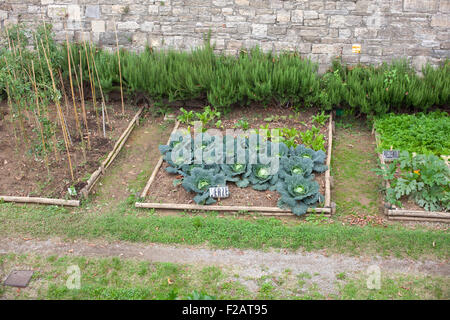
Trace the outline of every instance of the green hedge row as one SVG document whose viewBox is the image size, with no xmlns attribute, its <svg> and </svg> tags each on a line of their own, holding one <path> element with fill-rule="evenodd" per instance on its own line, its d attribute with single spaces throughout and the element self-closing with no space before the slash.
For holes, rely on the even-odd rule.
<svg viewBox="0 0 450 320">
<path fill-rule="evenodd" d="M 258 48 L 241 52 L 237 57 L 215 54 L 213 46 L 206 42 L 204 46 L 190 52 L 158 51 L 148 48 L 141 53 L 137 53 L 124 50 L 120 51 L 123 83 L 126 94 L 130 97 L 142 94 L 155 101 L 174 100 L 204 99 L 206 103 L 218 108 L 238 107 L 253 102 L 267 103 L 273 101 L 299 108 L 306 106 L 320 106 L 327 110 L 339 107 L 351 114 L 377 115 L 399 111 L 425 111 L 434 106 L 449 105 L 450 83 L 450 61 L 446 61 L 438 68 L 427 66 L 422 70 L 423 76 L 418 76 L 410 65 L 406 61 L 395 62 L 377 67 L 365 66 L 345 67 L 335 60 L 329 71 L 320 77 L 317 72 L 317 65 L 295 53 L 284 53 L 278 54 L 264 53 Z M 106 94 L 119 89 L 119 68 L 117 53 L 95 48 L 93 53 L 102 89 Z M 89 79 L 86 52 L 84 45 L 72 43 L 71 53 L 77 67 L 82 62 L 84 81 Z M 68 77 L 67 47 L 61 44 L 53 54 L 54 65 L 61 66 L 64 76 Z M 88 47 L 87 54 L 90 60 L 91 54 Z M 0 78 L 0 90 L 4 89 Z M 4 62 L 0 61 L 0 71 Z M 51 38 L 51 31 L 47 37 Z"/>
<path fill-rule="evenodd" d="M 329 71 L 320 77 L 317 72 L 317 65 L 295 53 L 282 53 L 278 55 L 263 52 L 257 47 L 248 52 L 241 52 L 237 57 L 214 54 L 213 46 L 206 45 L 191 52 L 155 51 L 148 48 L 142 53 L 121 51 L 122 74 L 126 92 L 131 96 L 141 93 L 156 101 L 166 99 L 170 101 L 203 98 L 213 107 L 226 108 L 257 102 L 265 104 L 273 100 L 296 107 L 317 105 L 329 110 L 337 107 L 345 109 L 350 114 L 378 115 L 398 111 L 425 111 L 434 106 L 448 105 L 450 94 L 450 62 L 446 61 L 438 69 L 428 65 L 422 70 L 423 76 L 419 76 L 406 61 L 398 61 L 377 67 L 365 66 L 345 67 L 335 60 Z M 103 90 L 107 93 L 118 89 L 119 84 L 117 54 L 99 50 L 95 53 Z"/>
</svg>

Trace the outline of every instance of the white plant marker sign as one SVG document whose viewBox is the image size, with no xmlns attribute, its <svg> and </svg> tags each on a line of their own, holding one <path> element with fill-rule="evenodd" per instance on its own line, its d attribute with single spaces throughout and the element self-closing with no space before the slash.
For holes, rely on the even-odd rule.
<svg viewBox="0 0 450 320">
<path fill-rule="evenodd" d="M 210 197 L 215 198 L 225 198 L 229 197 L 229 190 L 228 186 L 223 186 L 219 187 L 213 187 L 209 188 L 209 191 Z"/>
</svg>

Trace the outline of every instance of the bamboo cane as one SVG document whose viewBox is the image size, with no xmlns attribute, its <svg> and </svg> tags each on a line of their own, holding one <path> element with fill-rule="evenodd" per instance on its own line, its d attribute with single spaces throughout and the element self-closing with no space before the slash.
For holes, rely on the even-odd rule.
<svg viewBox="0 0 450 320">
<path fill-rule="evenodd" d="M 42 143 L 44 155 L 45 162 L 48 174 L 50 176 L 50 172 L 48 159 L 46 147 L 44 134 L 43 132 L 43 128 L 40 120 L 36 117 L 37 119 L 37 124 L 39 125 L 41 136 Z M 39 118 L 40 116 L 40 108 L 39 103 L 38 92 L 36 82 L 35 72 L 34 67 L 34 63 L 32 59 L 32 66 L 33 82 L 36 99 L 36 104 L 38 115 Z"/>
<path fill-rule="evenodd" d="M 58 99 L 55 99 L 55 103 L 58 111 L 58 114 L 60 118 L 60 122 L 64 138 L 66 148 L 71 176 L 73 181 L 75 180 L 73 171 L 70 153 L 69 148 L 69 143 L 66 130 L 64 121 L 60 104 Z M 52 86 L 54 91 L 57 92 L 56 84 L 54 78 L 53 73 L 50 62 L 47 55 L 44 45 L 41 38 L 41 42 L 43 49 L 44 53 L 48 68 L 49 68 L 50 75 L 52 82 Z"/>
<path fill-rule="evenodd" d="M 121 101 L 122 111 L 122 115 L 124 115 L 124 104 L 123 89 L 122 80 L 121 65 L 120 52 L 118 38 L 116 27 L 114 19 L 113 18 L 113 23 L 116 41 L 117 51 L 118 60 L 119 68 L 119 75 L 120 85 Z"/>
<path fill-rule="evenodd" d="M 73 106 L 75 118 L 76 125 L 78 130 L 79 136 L 81 140 L 83 145 L 83 134 L 82 136 L 81 126 L 79 121 L 77 109 L 75 100 L 75 96 L 73 86 L 72 74 L 71 63 L 70 50 L 68 38 L 67 33 L 66 34 L 67 51 L 68 59 L 68 64 L 69 78 L 71 90 Z M 83 150 L 84 150 L 84 146 L 83 146 Z"/>
<path fill-rule="evenodd" d="M 41 76 L 43 79 L 44 75 L 44 67 L 42 62 L 41 55 L 39 50 L 40 46 L 35 33 L 34 35 L 35 45 L 36 46 L 40 69 L 41 71 Z M 57 149 L 57 145 L 56 132 L 53 132 L 51 139 L 52 139 L 52 144 L 55 157 L 56 161 L 60 160 L 59 152 Z M 49 116 L 48 108 L 45 108 L 45 112 L 48 119 L 50 119 L 50 114 Z M 42 105 L 46 105 L 45 104 L 42 98 L 41 99 Z M 46 88 L 42 88 L 45 89 L 46 91 Z"/>
<path fill-rule="evenodd" d="M 80 97 L 82 110 L 83 114 L 83 118 L 86 129 L 88 145 L 88 149 L 90 150 L 91 149 L 90 136 L 88 124 L 87 120 L 87 116 L 85 106 L 84 96 L 83 83 L 83 78 L 82 61 L 81 50 L 79 50 L 80 59 L 80 63 L 79 68 L 80 66 Z"/>
<path fill-rule="evenodd" d="M 84 46 L 86 57 L 87 64 L 88 68 L 88 72 L 91 89 L 92 95 L 93 105 L 94 111 L 95 109 L 97 128 L 97 129 L 100 134 L 100 126 L 98 114 L 96 104 L 95 90 L 95 86 L 93 82 L 90 65 L 89 61 L 89 57 L 87 49 L 86 41 L 84 41 Z"/>
<path fill-rule="evenodd" d="M 105 122 L 105 116 L 106 114 L 106 119 L 112 130 L 112 127 L 109 120 L 108 113 L 107 113 L 105 101 L 101 84 L 98 72 L 96 65 L 95 59 L 93 55 L 92 47 L 90 47 L 91 58 L 92 58 L 94 70 L 96 74 L 97 81 L 100 89 L 100 92 L 102 100 L 102 114 L 103 130 L 104 136 L 106 139 Z"/>
</svg>

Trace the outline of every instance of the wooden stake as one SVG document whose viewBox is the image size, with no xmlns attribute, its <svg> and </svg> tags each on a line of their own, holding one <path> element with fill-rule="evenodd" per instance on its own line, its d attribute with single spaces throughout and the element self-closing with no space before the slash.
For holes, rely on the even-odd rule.
<svg viewBox="0 0 450 320">
<path fill-rule="evenodd" d="M 67 33 L 66 33 L 67 53 L 68 57 L 68 67 L 70 84 L 72 97 L 73 106 L 75 118 L 76 125 L 78 130 L 79 136 L 82 143 L 83 149 L 84 158 L 86 159 L 86 156 L 84 150 L 83 135 L 81 130 L 81 126 L 79 121 L 77 109 L 75 100 L 75 96 L 73 86 L 71 63 L 71 61 L 70 48 Z"/>
<path fill-rule="evenodd" d="M 87 116 L 85 106 L 84 96 L 83 83 L 83 76 L 82 61 L 81 50 L 79 50 L 80 59 L 80 63 L 79 68 L 80 66 L 80 90 L 81 98 L 80 96 L 82 110 L 83 114 L 83 118 L 86 129 L 87 139 L 88 143 L 88 147 L 89 151 L 91 149 L 90 138 L 90 134 L 87 120 Z"/>
<path fill-rule="evenodd" d="M 120 51 L 117 32 L 115 22 L 114 18 L 113 20 L 114 29 L 116 40 L 117 54 L 118 58 L 119 70 L 120 88 L 121 95 L 122 113 L 123 116 L 124 114 L 124 101 L 123 90 L 122 79 L 121 66 Z"/>
<path fill-rule="evenodd" d="M 45 162 L 48 174 L 50 176 L 50 172 L 48 159 L 45 141 L 44 133 L 43 132 L 43 128 L 40 119 L 36 117 L 37 119 L 37 123 L 40 129 L 42 143 L 44 155 Z M 36 99 L 36 104 L 38 115 L 39 118 L 41 116 L 40 111 L 39 100 L 37 87 L 33 59 L 32 62 L 32 66 L 33 82 Z"/>
<path fill-rule="evenodd" d="M 101 84 L 96 65 L 95 59 L 93 53 L 92 48 L 90 45 L 90 50 L 91 56 L 93 63 L 94 70 L 96 74 L 96 76 L 100 91 L 102 100 L 102 115 L 103 133 L 105 138 L 106 138 L 105 121 L 105 114 L 107 119 L 108 124 L 110 124 L 109 118 L 107 113 L 105 101 Z"/>
<path fill-rule="evenodd" d="M 75 180 L 72 165 L 70 153 L 69 148 L 69 143 L 66 130 L 64 121 L 60 104 L 58 99 L 55 99 L 55 103 L 57 108 L 58 114 L 60 118 L 60 122 L 64 138 L 67 153 L 69 165 L 70 173 L 73 181 Z M 46 51 L 41 38 L 41 43 L 43 48 L 45 57 L 50 74 L 52 82 L 52 86 L 55 93 L 57 92 L 56 84 L 54 78 L 52 68 L 46 52 Z"/>
<path fill-rule="evenodd" d="M 87 49 L 86 41 L 84 41 L 84 46 L 86 57 L 87 64 L 88 68 L 88 72 L 91 89 L 92 95 L 93 107 L 95 111 L 96 116 L 97 130 L 99 134 L 100 132 L 100 126 L 98 114 L 96 104 L 95 90 L 95 86 L 93 82 L 90 65 L 89 61 L 89 57 Z"/>
</svg>

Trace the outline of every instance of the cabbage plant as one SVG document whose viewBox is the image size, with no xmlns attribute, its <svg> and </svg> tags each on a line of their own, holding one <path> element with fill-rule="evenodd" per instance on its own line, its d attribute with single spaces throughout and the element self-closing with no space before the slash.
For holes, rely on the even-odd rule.
<svg viewBox="0 0 450 320">
<path fill-rule="evenodd" d="M 301 175 L 293 175 L 285 178 L 284 181 L 277 184 L 277 190 L 280 194 L 280 198 L 277 205 L 281 208 L 289 207 L 295 215 L 302 215 L 306 213 L 309 207 L 314 207 L 319 202 L 323 202 L 323 197 L 319 191 L 319 184 L 314 180 L 306 178 Z"/>
<path fill-rule="evenodd" d="M 249 182 L 249 180 L 245 178 L 242 178 L 242 175 L 246 173 L 247 169 L 247 165 L 245 164 L 235 163 L 233 164 L 222 164 L 221 167 L 222 171 L 225 176 L 226 181 L 235 182 L 238 187 L 243 188 L 248 186 Z"/>
<path fill-rule="evenodd" d="M 218 174 L 212 170 L 196 167 L 191 170 L 190 175 L 186 176 L 183 180 L 182 185 L 186 191 L 190 192 L 194 192 L 198 194 L 194 197 L 194 201 L 198 204 L 211 204 L 217 201 L 209 196 L 209 187 L 225 186 L 226 183 L 224 174 Z"/>
<path fill-rule="evenodd" d="M 297 156 L 292 156 L 290 157 L 285 157 L 281 158 L 280 165 L 280 170 L 279 174 L 280 178 L 284 178 L 288 176 L 295 175 L 300 175 L 306 178 L 314 178 L 314 176 L 311 176 L 313 169 L 313 161 L 309 158 Z"/>
<path fill-rule="evenodd" d="M 278 174 L 271 174 L 271 168 L 270 164 L 254 164 L 252 165 L 248 165 L 247 171 L 244 177 L 248 178 L 249 181 L 253 189 L 262 191 L 267 190 L 276 190 L 276 184 L 278 181 Z"/>
<path fill-rule="evenodd" d="M 313 163 L 313 171 L 316 172 L 320 173 L 325 172 L 328 168 L 328 166 L 324 164 L 325 162 L 326 156 L 325 152 L 321 150 L 315 151 L 302 145 L 299 145 L 295 148 L 291 148 L 290 151 L 290 155 L 293 156 L 298 156 L 311 159 Z"/>
</svg>

